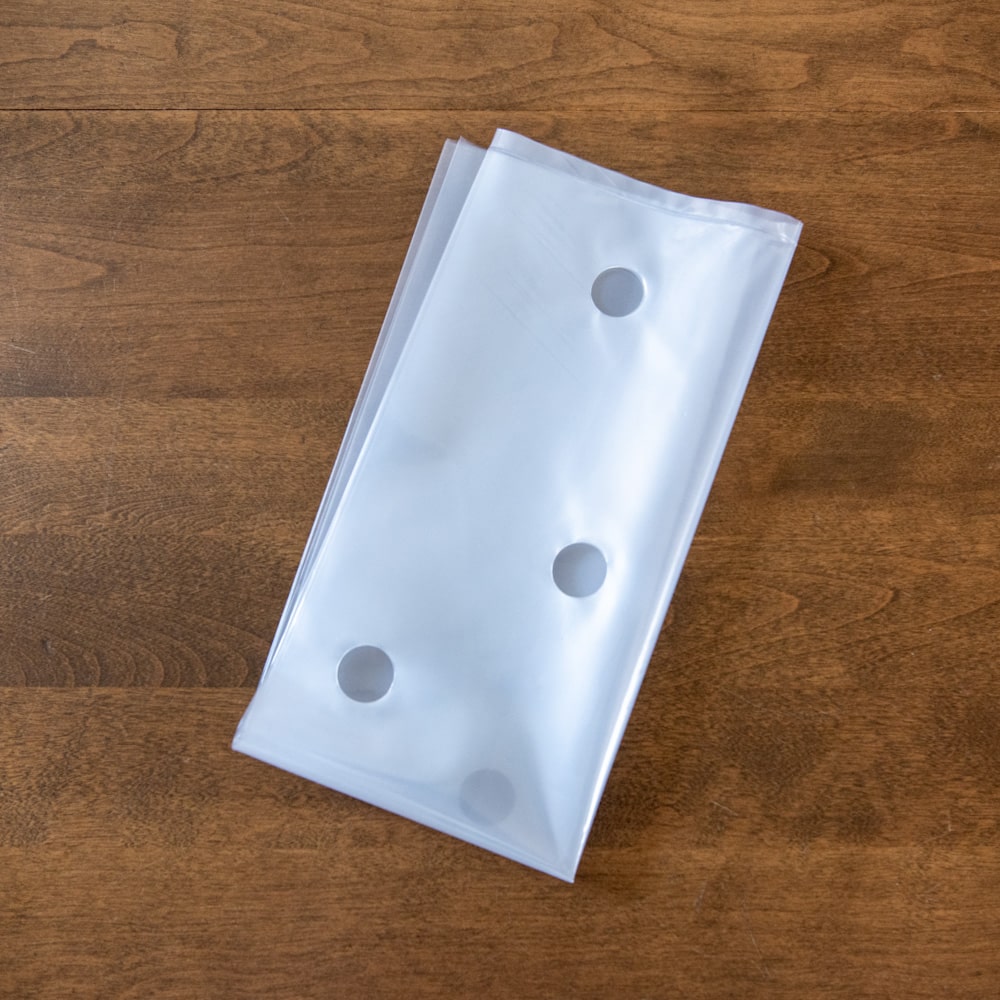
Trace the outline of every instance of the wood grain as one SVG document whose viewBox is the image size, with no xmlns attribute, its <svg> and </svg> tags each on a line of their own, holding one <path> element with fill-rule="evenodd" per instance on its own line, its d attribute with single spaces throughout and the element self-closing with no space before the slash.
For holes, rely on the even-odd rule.
<svg viewBox="0 0 1000 1000">
<path fill-rule="evenodd" d="M 0 998 L 419 997 L 991 998 L 1000 994 L 1000 682 L 995 649 L 1000 627 L 1000 172 L 1000 15 L 991 3 L 898 4 L 722 0 L 716 4 L 438 3 L 23 2 L 0 10 L 0 338 Z M 804 233 L 573 887 L 230 752 L 229 740 L 256 682 L 445 136 L 485 143 L 498 124 L 674 190 L 768 205 L 804 219 Z"/>
<path fill-rule="evenodd" d="M 325 996 L 329 995 L 551 997 L 660 996 L 993 997 L 1000 970 L 995 934 L 1000 888 L 995 807 L 1000 743 L 979 747 L 954 743 L 931 702 L 918 717 L 907 698 L 841 697 L 835 717 L 819 700 L 791 690 L 763 689 L 750 677 L 728 684 L 699 668 L 684 694 L 665 670 L 654 670 L 636 711 L 576 885 L 568 886 L 227 751 L 226 743 L 247 696 L 241 692 L 6 690 L 0 700 L 0 786 L 6 791 L 0 833 L 0 910 L 9 962 L 3 981 L 7 996 Z M 929 663 L 912 677 L 930 692 L 951 688 Z M 980 686 L 996 721 L 996 679 Z"/>
<path fill-rule="evenodd" d="M 488 116 L 255 113 L 87 113 L 6 114 L 4 226 L 0 241 L 11 289 L 4 321 L 0 391 L 7 499 L 0 548 L 16 584 L 0 634 L 14 655 L 0 670 L 5 683 L 253 684 L 385 309 L 443 134 L 488 139 Z M 692 642 L 703 620 L 711 649 L 733 634 L 742 652 L 732 671 L 769 664 L 784 638 L 812 656 L 820 646 L 812 626 L 828 626 L 821 648 L 857 652 L 856 645 L 975 613 L 999 592 L 996 415 L 1000 188 L 990 184 L 999 122 L 993 115 L 724 115 L 632 116 L 626 125 L 584 115 L 515 117 L 515 127 L 595 159 L 611 134 L 618 140 L 611 164 L 682 189 L 779 205 L 810 219 L 710 502 L 687 573 L 707 579 L 692 603 L 715 608 L 705 619 L 694 608 L 679 641 Z M 901 591 L 918 595 L 902 617 L 894 601 Z"/>
<path fill-rule="evenodd" d="M 406 248 L 442 137 L 460 134 L 486 142 L 497 119 L 492 115 L 279 113 L 5 114 L 0 121 L 4 133 L 1 253 L 11 290 L 4 321 L 11 335 L 0 384 L 3 395 L 144 398 L 296 397 L 330 401 L 341 414 L 350 404 Z M 675 115 L 513 115 L 504 120 L 534 136 L 594 158 L 607 146 L 611 165 L 684 190 L 775 205 L 811 218 L 764 354 L 767 392 L 839 393 L 866 382 L 875 368 L 892 397 L 993 398 L 993 320 L 997 306 L 997 114 L 917 116 Z M 784 317 L 790 299 L 810 326 L 787 334 Z"/>
<path fill-rule="evenodd" d="M 917 4 L 820 0 L 804 5 L 794 0 L 724 0 L 707 5 L 690 0 L 665 5 L 547 0 L 505 5 L 483 0 L 460 6 L 429 0 L 243 3 L 236 0 L 144 0 L 124 6 L 111 0 L 22 0 L 0 13 L 0 108 L 141 108 L 516 109 L 742 110 L 995 109 L 1000 83 L 1000 51 L 995 6 L 988 0 L 951 0 Z"/>
</svg>

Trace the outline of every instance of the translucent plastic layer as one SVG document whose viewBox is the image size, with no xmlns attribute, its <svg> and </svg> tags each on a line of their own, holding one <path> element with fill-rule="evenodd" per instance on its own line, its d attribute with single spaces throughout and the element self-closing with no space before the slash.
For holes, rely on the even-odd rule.
<svg viewBox="0 0 1000 1000">
<path fill-rule="evenodd" d="M 790 217 L 751 206 L 701 200 L 653 187 L 501 131 L 485 153 L 465 143 L 447 144 L 259 687 L 233 742 L 243 752 L 568 880 L 575 872 L 598 802 L 796 244 L 801 225 Z"/>
</svg>

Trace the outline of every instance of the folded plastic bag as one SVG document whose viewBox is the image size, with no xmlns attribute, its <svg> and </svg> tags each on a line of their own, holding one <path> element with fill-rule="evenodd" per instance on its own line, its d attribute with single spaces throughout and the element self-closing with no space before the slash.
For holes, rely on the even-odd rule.
<svg viewBox="0 0 1000 1000">
<path fill-rule="evenodd" d="M 670 193 L 500 130 L 487 152 L 463 142 L 447 142 L 255 696 L 233 739 L 237 750 L 560 877 L 572 881 L 607 777 L 798 239 L 800 222 L 773 211 Z"/>
</svg>

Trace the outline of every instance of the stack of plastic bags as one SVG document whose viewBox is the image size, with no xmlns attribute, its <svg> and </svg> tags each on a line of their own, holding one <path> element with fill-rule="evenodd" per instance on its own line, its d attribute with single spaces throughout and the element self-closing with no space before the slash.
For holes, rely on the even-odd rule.
<svg viewBox="0 0 1000 1000">
<path fill-rule="evenodd" d="M 232 745 L 242 752 L 565 879 L 573 879 L 601 794 L 796 245 L 801 224 L 788 216 L 747 205 L 696 199 L 636 181 L 501 130 L 487 151 L 462 141 L 446 144 L 261 679 Z"/>
</svg>

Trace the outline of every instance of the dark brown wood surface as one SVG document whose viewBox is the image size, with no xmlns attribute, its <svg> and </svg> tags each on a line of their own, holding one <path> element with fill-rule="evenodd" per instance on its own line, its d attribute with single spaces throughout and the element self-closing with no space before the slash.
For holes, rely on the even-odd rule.
<svg viewBox="0 0 1000 1000">
<path fill-rule="evenodd" d="M 411 997 L 997 998 L 1000 984 L 1000 15 L 994 3 L 897 4 L 726 0 L 696 4 L 321 2 L 63 2 L 6 4 L 0 11 L 0 990 L 2 998 Z M 461 135 L 483 144 L 500 125 L 675 190 L 767 205 L 805 220 L 803 236 L 573 887 L 240 756 L 227 747 L 257 679 L 444 138 Z"/>
</svg>

